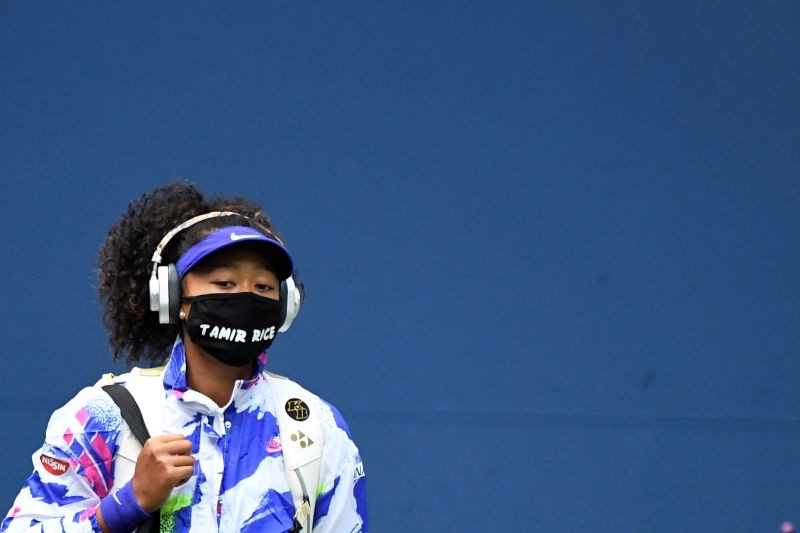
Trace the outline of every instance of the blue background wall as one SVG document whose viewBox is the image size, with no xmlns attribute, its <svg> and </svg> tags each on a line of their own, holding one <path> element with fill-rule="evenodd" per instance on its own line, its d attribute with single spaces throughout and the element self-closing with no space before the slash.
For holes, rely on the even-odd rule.
<svg viewBox="0 0 800 533">
<path fill-rule="evenodd" d="M 341 407 L 364 453 L 373 531 L 775 531 L 782 520 L 800 520 L 799 290 L 800 254 L 800 3 L 781 0 L 756 2 L 395 2 L 239 2 L 235 6 L 206 3 L 4 3 L 0 9 L 0 64 L 2 68 L 0 225 L 4 230 L 1 403 L 6 414 L 0 497 L 7 507 L 30 469 L 30 453 L 40 444 L 49 412 L 114 365 L 110 362 L 94 288 L 93 264 L 104 235 L 133 198 L 176 176 L 188 176 L 209 192 L 245 194 L 263 202 L 288 240 L 310 293 L 301 318 L 270 352 L 275 370 L 293 376 Z"/>
</svg>

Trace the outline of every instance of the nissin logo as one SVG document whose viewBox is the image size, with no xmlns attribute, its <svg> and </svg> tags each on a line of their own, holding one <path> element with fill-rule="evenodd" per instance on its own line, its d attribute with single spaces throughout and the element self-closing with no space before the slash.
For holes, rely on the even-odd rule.
<svg viewBox="0 0 800 533">
<path fill-rule="evenodd" d="M 57 476 L 63 475 L 67 470 L 69 466 L 68 462 L 57 459 L 44 454 L 40 455 L 40 460 L 44 468 L 50 473 Z"/>
</svg>

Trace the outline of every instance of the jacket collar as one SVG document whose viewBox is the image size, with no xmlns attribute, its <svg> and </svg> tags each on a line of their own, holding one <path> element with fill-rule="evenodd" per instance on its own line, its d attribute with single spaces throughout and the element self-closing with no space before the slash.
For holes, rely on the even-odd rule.
<svg viewBox="0 0 800 533">
<path fill-rule="evenodd" d="M 172 391 L 175 396 L 182 398 L 185 393 L 190 390 L 186 382 L 187 372 L 187 365 L 184 344 L 179 336 L 174 343 L 170 357 L 165 366 L 163 381 L 165 390 Z M 266 370 L 267 358 L 267 353 L 264 352 L 257 357 L 257 369 L 251 378 L 247 380 L 238 380 L 234 387 L 234 394 L 237 389 L 244 390 L 248 390 L 263 379 L 263 375 Z"/>
</svg>

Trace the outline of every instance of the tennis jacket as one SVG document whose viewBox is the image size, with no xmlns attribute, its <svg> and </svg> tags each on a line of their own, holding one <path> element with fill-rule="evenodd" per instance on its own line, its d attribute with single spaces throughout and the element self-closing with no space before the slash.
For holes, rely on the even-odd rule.
<svg viewBox="0 0 800 533">
<path fill-rule="evenodd" d="M 265 372 L 266 354 L 259 356 L 258 371 L 252 379 L 237 382 L 228 406 L 220 407 L 208 398 L 187 386 L 184 346 L 179 339 L 174 346 L 163 375 L 163 384 L 167 394 L 164 408 L 163 433 L 181 433 L 192 442 L 192 453 L 196 460 L 194 475 L 189 481 L 175 488 L 161 509 L 161 532 L 211 532 L 276 533 L 288 531 L 292 527 L 295 510 L 284 466 L 276 409 L 267 380 L 272 378 Z M 32 455 L 34 471 L 26 481 L 0 528 L 0 532 L 101 532 L 94 513 L 100 502 L 114 487 L 114 459 L 123 424 L 119 409 L 100 387 L 87 387 L 51 416 L 43 446 Z M 331 405 L 315 397 L 318 402 L 309 409 L 318 409 L 323 428 L 324 443 L 313 523 L 315 533 L 368 532 L 364 469 L 358 450 L 340 413 Z"/>
</svg>

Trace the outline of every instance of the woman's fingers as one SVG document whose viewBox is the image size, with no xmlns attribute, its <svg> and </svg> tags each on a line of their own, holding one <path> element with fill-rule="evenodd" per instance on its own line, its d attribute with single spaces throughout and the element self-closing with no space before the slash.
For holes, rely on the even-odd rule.
<svg viewBox="0 0 800 533">
<path fill-rule="evenodd" d="M 193 468 L 195 462 L 195 458 L 190 455 L 175 455 L 170 457 L 168 464 L 176 468 L 183 467 L 189 467 Z"/>
<path fill-rule="evenodd" d="M 178 434 L 156 436 L 148 440 L 139 455 L 132 481 L 132 486 L 135 495 L 141 506 L 147 511 L 151 511 L 160 507 L 167 498 L 174 487 L 185 482 L 190 479 L 194 472 L 195 459 L 191 454 L 193 444 L 183 436 Z"/>
<path fill-rule="evenodd" d="M 159 442 L 156 449 L 156 453 L 165 453 L 175 455 L 186 455 L 191 453 L 192 449 L 192 445 L 190 441 L 184 438 L 180 440 L 173 440 L 166 442 Z"/>
</svg>

